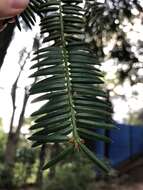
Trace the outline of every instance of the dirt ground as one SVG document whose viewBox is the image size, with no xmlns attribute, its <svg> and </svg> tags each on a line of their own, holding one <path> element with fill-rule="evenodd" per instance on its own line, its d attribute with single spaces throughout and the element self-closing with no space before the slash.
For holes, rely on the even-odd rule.
<svg viewBox="0 0 143 190">
<path fill-rule="evenodd" d="M 98 186 L 99 185 L 92 186 L 91 184 L 90 190 L 96 190 L 94 189 L 99 190 L 143 190 L 143 183 L 136 183 L 138 184 L 133 184 L 123 185 L 125 184 L 121 185 L 116 184 L 108 185 L 104 185 L 102 184 Z"/>
<path fill-rule="evenodd" d="M 111 179 L 104 181 L 100 181 L 96 183 L 96 185 L 91 184 L 90 190 L 143 190 L 143 158 L 141 158 L 131 164 L 130 170 L 127 171 L 127 172 L 123 172 L 120 177 L 114 178 L 116 179 Z M 124 171 L 124 167 L 123 170 Z"/>
</svg>

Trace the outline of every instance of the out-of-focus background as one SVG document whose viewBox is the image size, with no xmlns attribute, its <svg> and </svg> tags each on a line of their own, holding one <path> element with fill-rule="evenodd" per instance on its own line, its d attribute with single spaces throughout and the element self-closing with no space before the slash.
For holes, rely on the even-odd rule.
<svg viewBox="0 0 143 190">
<path fill-rule="evenodd" d="M 143 190 L 143 95 L 143 6 L 143 0 L 94 0 L 84 5 L 87 11 L 86 16 L 86 39 L 97 56 L 97 61 L 102 63 L 101 68 L 105 75 L 105 88 L 109 94 L 109 99 L 112 103 L 114 112 L 113 116 L 116 125 L 118 129 L 109 131 L 99 130 L 99 133 L 106 134 L 114 141 L 110 144 L 106 144 L 99 142 L 87 142 L 89 147 L 100 157 L 118 171 L 114 178 L 104 174 L 93 164 L 86 159 L 78 154 L 62 162 L 56 166 L 51 168 L 45 172 L 41 171 L 41 167 L 45 161 L 54 157 L 61 148 L 58 144 L 46 145 L 38 149 L 31 149 L 31 142 L 27 140 L 31 133 L 28 129 L 34 120 L 29 115 L 41 105 L 31 103 L 33 97 L 29 97 L 28 91 L 34 80 L 28 77 L 32 73 L 29 69 L 32 65 L 31 61 L 34 51 L 41 42 L 39 34 L 39 21 L 37 17 L 37 22 L 32 31 L 27 28 L 23 22 L 22 24 L 23 28 L 21 33 L 13 24 L 9 25 L 7 29 L 0 34 L 0 65 L 2 65 L 0 73 L 0 189 L 5 190 L 9 189 L 28 190 L 92 190 L 96 189 L 101 190 Z"/>
</svg>

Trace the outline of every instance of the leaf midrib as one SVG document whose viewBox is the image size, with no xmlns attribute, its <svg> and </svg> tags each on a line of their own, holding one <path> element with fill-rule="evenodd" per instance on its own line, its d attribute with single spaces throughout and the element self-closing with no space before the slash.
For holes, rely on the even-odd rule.
<svg viewBox="0 0 143 190">
<path fill-rule="evenodd" d="M 72 93 L 71 93 L 72 91 L 71 86 L 72 86 L 70 78 L 69 67 L 67 52 L 66 48 L 66 44 L 64 34 L 64 24 L 62 12 L 63 11 L 62 8 L 62 4 L 61 0 L 59 0 L 60 2 L 59 9 L 60 7 L 60 18 L 61 32 L 61 36 L 63 52 L 63 60 L 65 68 L 65 83 L 67 87 L 68 97 L 70 107 L 71 117 L 71 124 L 73 129 L 72 134 L 72 138 L 73 138 L 75 143 L 78 143 L 79 137 L 77 132 L 76 119 L 76 114 L 74 108 L 75 106 L 73 100 Z"/>
</svg>

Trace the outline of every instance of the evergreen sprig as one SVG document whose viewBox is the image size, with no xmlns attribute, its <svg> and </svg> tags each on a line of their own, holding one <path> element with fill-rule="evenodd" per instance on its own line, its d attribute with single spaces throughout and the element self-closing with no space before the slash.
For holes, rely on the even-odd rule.
<svg viewBox="0 0 143 190">
<path fill-rule="evenodd" d="M 84 42 L 83 33 L 84 35 L 84 11 L 81 7 L 82 0 L 49 0 L 39 4 L 39 12 L 44 15 L 41 19 L 41 32 L 44 36 L 43 42 L 44 46 L 35 52 L 35 56 L 33 61 L 39 61 L 33 65 L 31 69 L 37 69 L 30 77 L 38 77 L 39 80 L 33 85 L 30 91 L 30 94 L 35 95 L 39 94 L 41 95 L 32 102 L 45 101 L 44 105 L 38 110 L 31 115 L 37 118 L 34 125 L 30 129 L 34 131 L 32 136 L 29 139 L 33 141 L 33 147 L 40 146 L 47 143 L 62 143 L 66 144 L 66 148 L 55 158 L 43 167 L 46 169 L 50 167 L 75 151 L 82 151 L 85 155 L 102 169 L 109 173 L 109 169 L 104 162 L 98 159 L 97 157 L 86 145 L 86 140 L 98 140 L 106 142 L 110 142 L 109 138 L 103 135 L 98 134 L 96 129 L 110 129 L 115 128 L 111 118 L 112 114 L 112 110 L 111 106 L 107 101 L 107 94 L 101 86 L 103 83 L 103 76 L 99 68 L 99 64 L 95 56 L 90 49 L 87 43 Z"/>
</svg>

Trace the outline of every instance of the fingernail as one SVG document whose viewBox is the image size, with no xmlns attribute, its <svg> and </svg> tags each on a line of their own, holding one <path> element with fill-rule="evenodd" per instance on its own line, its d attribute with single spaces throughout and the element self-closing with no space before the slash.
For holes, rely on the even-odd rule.
<svg viewBox="0 0 143 190">
<path fill-rule="evenodd" d="M 11 0 L 11 7 L 15 9 L 24 9 L 27 5 L 29 1 L 27 0 Z"/>
<path fill-rule="evenodd" d="M 10 19 L 9 18 L 8 23 L 15 23 L 16 19 L 14 17 Z"/>
</svg>

